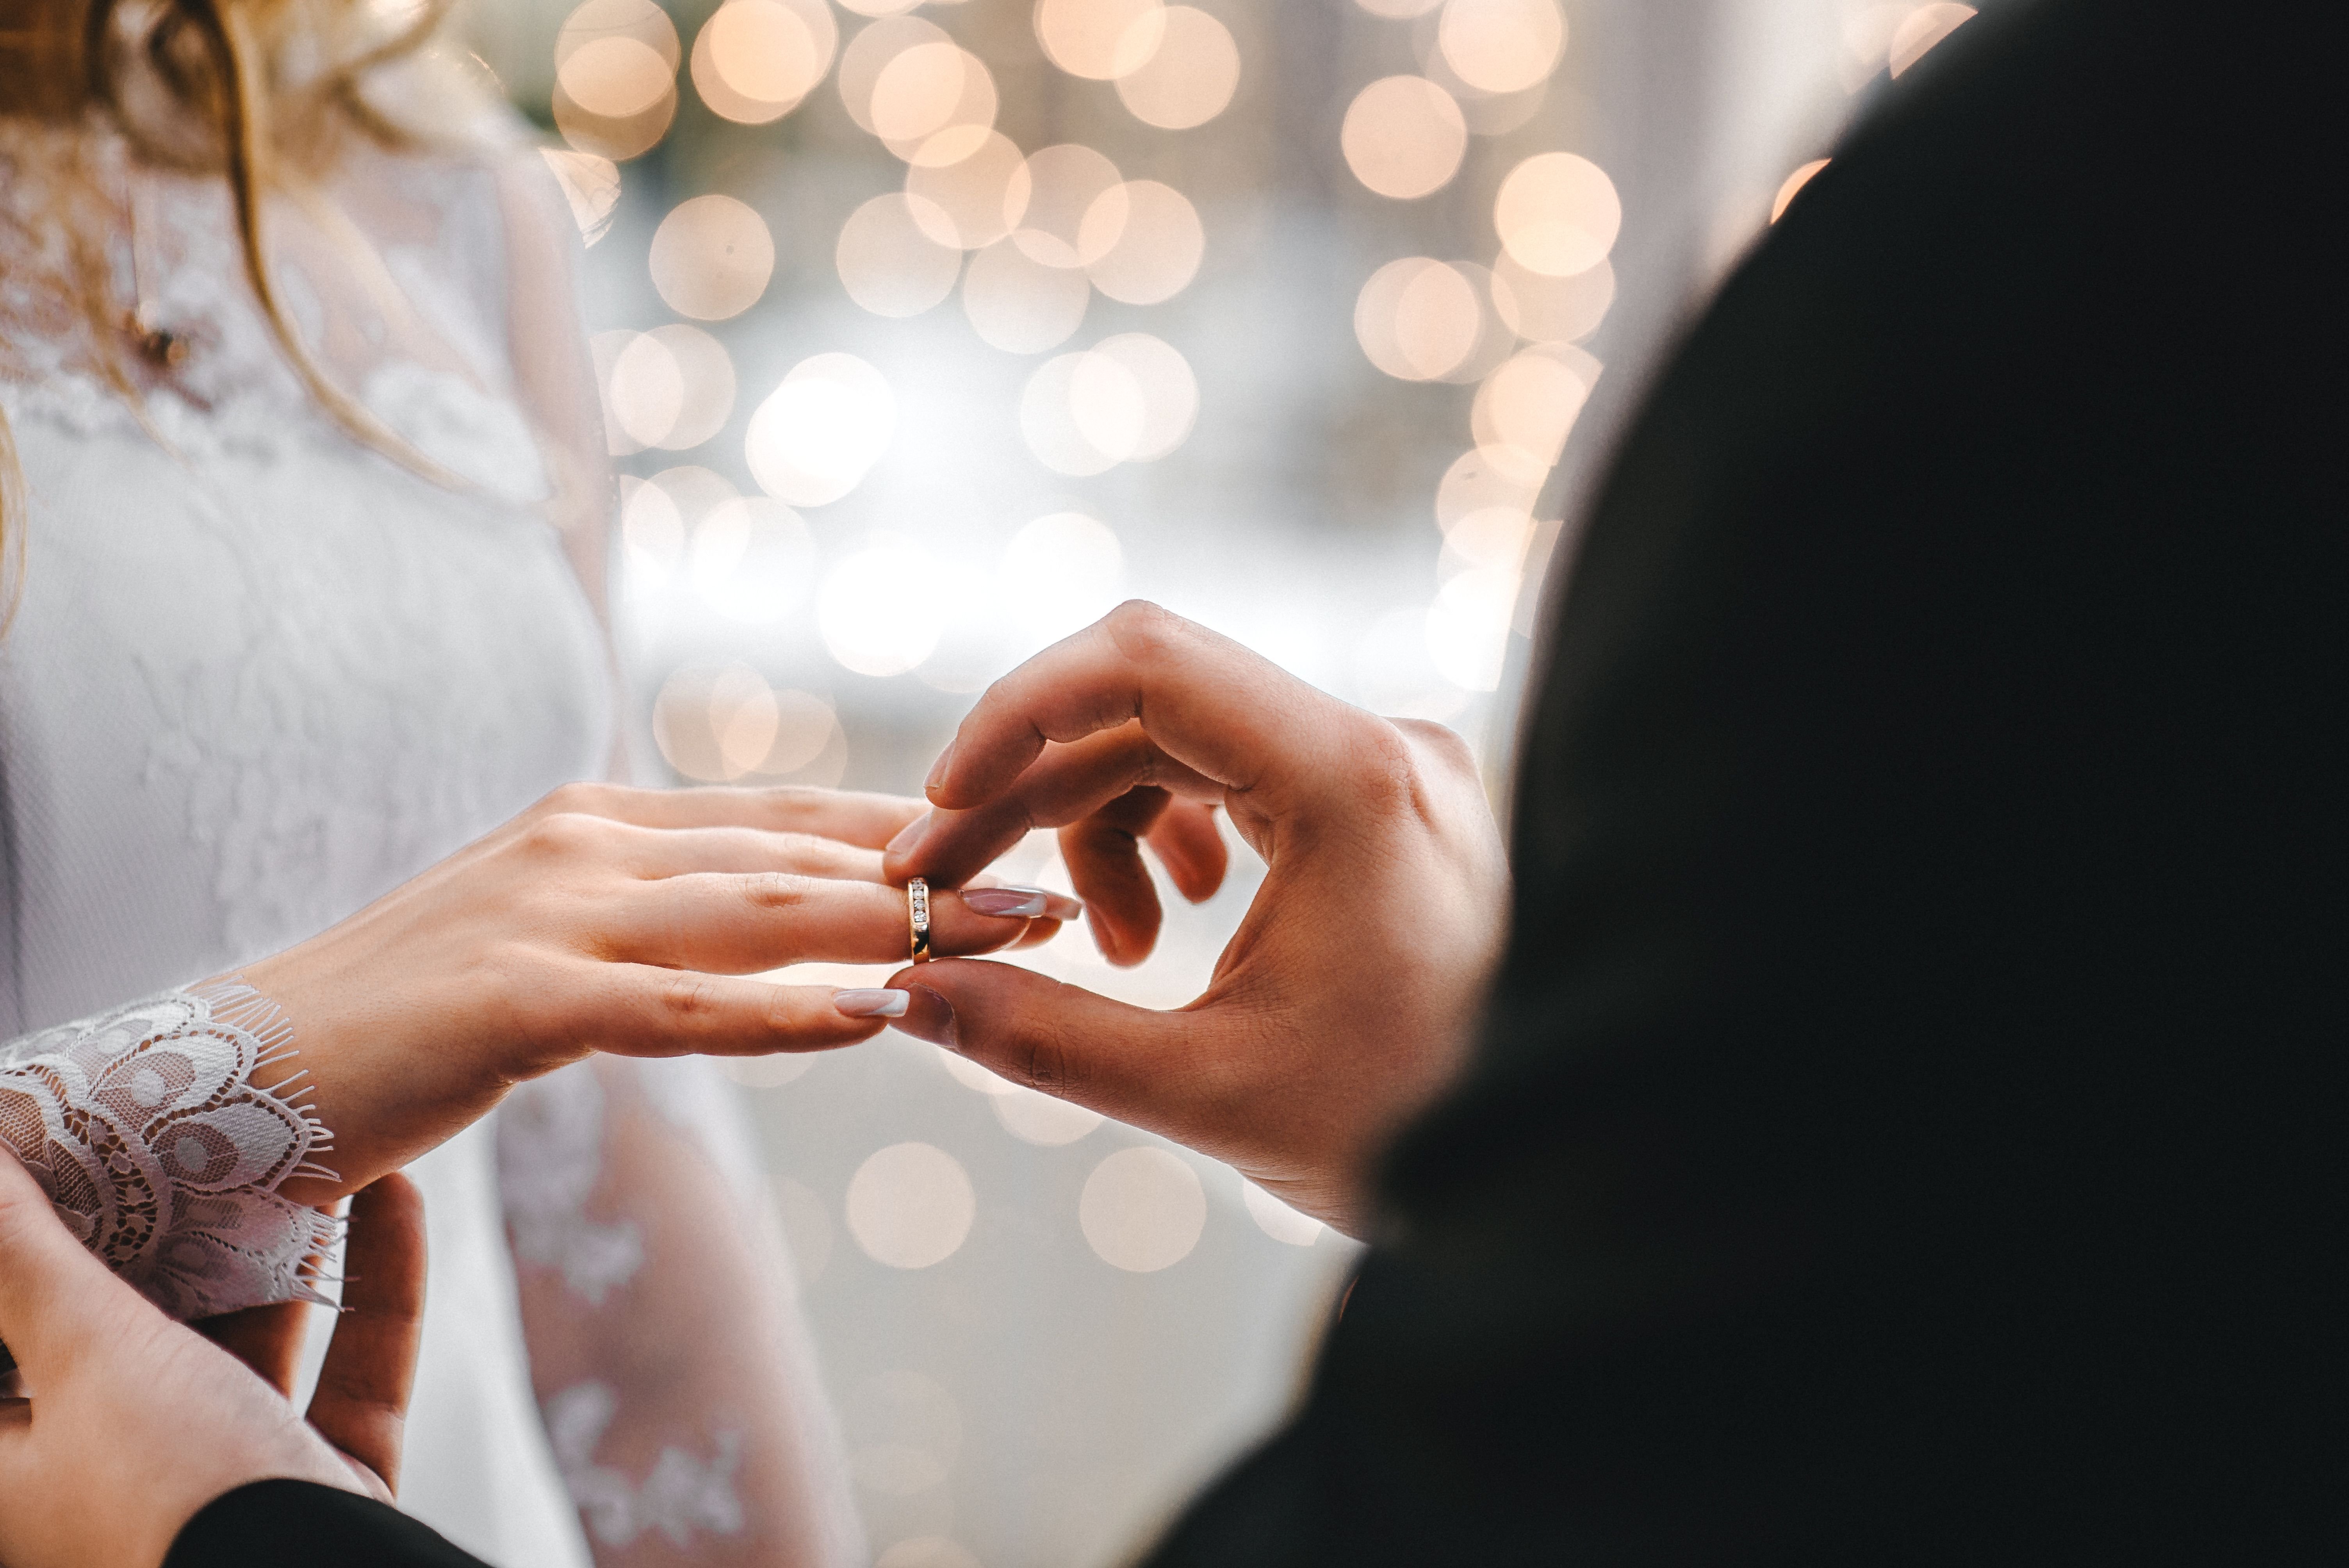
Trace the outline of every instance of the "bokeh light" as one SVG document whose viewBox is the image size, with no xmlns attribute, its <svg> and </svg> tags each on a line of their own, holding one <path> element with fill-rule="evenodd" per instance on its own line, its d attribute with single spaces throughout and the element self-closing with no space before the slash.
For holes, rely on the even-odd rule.
<svg viewBox="0 0 2349 1568">
<path fill-rule="evenodd" d="M 931 553 L 907 540 L 885 536 L 835 563 L 826 574 L 817 600 L 817 625 L 827 651 L 840 665 L 861 676 L 889 676 L 912 671 L 927 659 L 937 643 L 942 621 L 951 609 L 953 580 Z"/>
<path fill-rule="evenodd" d="M 1497 688 L 1503 673 L 1518 583 L 1515 573 L 1498 568 L 1470 570 L 1446 581 L 1426 614 L 1425 635 L 1428 652 L 1444 677 L 1466 692 L 1487 692 Z"/>
<path fill-rule="evenodd" d="M 1569 345 L 1544 345 L 1518 353 L 1492 373 L 1481 385 L 1472 408 L 1471 428 L 1481 449 L 1504 449 L 1525 455 L 1533 465 L 1545 469 L 1555 463 L 1598 378 L 1599 364 L 1589 354 Z"/>
<path fill-rule="evenodd" d="M 1012 538 L 998 572 L 995 598 L 1004 612 L 1021 630 L 1030 652 L 1084 628 L 1116 606 L 1123 595 L 1123 553 L 1114 531 L 1098 520 L 1077 512 L 1058 512 L 1030 521 Z"/>
<path fill-rule="evenodd" d="M 717 667 L 689 666 L 676 671 L 664 682 L 653 709 L 653 736 L 665 760 L 688 779 L 712 783 L 791 777 L 797 782 L 827 786 L 836 784 L 845 761 L 845 740 L 831 705 L 809 692 L 777 689 L 750 666 L 737 660 Z"/>
<path fill-rule="evenodd" d="M 1509 448 L 1479 448 L 1464 454 L 1449 466 L 1438 484 L 1433 512 L 1440 527 L 1448 532 L 1464 518 L 1487 509 L 1499 508 L 1526 511 L 1533 506 L 1547 473 L 1547 466 L 1534 460 L 1526 454 Z"/>
<path fill-rule="evenodd" d="M 1401 20 L 1415 18 L 1435 9 L 1444 0 L 1355 0 L 1361 8 L 1372 15 L 1387 19 Z"/>
<path fill-rule="evenodd" d="M 826 505 L 853 490 L 888 449 L 896 427 L 896 402 L 885 377 L 867 362 L 846 354 L 824 354 L 802 361 L 752 415 L 745 438 L 746 459 L 756 481 L 771 495 L 793 506 Z"/>
<path fill-rule="evenodd" d="M 637 156 L 657 142 L 672 122 L 677 104 L 675 77 L 682 54 L 675 26 L 665 11 L 649 0 L 589 0 L 574 10 L 555 37 L 552 108 L 558 128 L 574 150 L 620 161 Z"/>
<path fill-rule="evenodd" d="M 651 277 L 663 300 L 680 315 L 709 322 L 735 316 L 758 301 L 773 273 L 775 253 L 771 234 L 756 211 L 734 197 L 713 192 L 691 198 L 674 208 L 657 229 L 648 256 Z"/>
<path fill-rule="evenodd" d="M 1889 74 L 1897 78 L 1914 66 L 1925 54 L 1978 13 L 1972 6 L 1944 2 L 1921 5 L 1900 22 L 1889 39 L 1888 63 Z"/>
<path fill-rule="evenodd" d="M 1073 143 L 1047 147 L 1030 156 L 1009 180 L 1003 201 L 1013 242 L 1032 260 L 1055 268 L 1078 268 L 1098 260 L 1115 247 L 1129 216 L 1129 196 L 1116 166 L 1094 149 Z"/>
<path fill-rule="evenodd" d="M 928 48 L 941 64 L 958 51 L 947 33 L 928 21 L 907 15 L 893 15 L 866 25 L 843 48 L 835 76 L 836 91 L 853 120 L 868 134 L 882 135 L 874 117 L 874 97 L 883 76 L 900 57 L 917 49 Z M 903 79 L 894 95 L 902 103 L 909 92 L 916 94 L 924 84 L 919 69 Z M 959 79 L 950 85 L 958 92 Z"/>
<path fill-rule="evenodd" d="M 862 1490 L 908 1498 L 937 1487 L 952 1474 L 960 1457 L 964 1423 L 958 1404 L 943 1386 L 923 1373 L 891 1367 L 854 1386 L 839 1405 L 852 1475 Z"/>
<path fill-rule="evenodd" d="M 962 253 L 932 236 L 947 222 L 944 214 L 926 199 L 890 192 L 862 204 L 844 223 L 835 251 L 836 270 L 848 294 L 864 309 L 886 317 L 910 317 L 933 308 L 951 294 L 960 272 Z"/>
<path fill-rule="evenodd" d="M 1789 174 L 1774 195 L 1768 222 L 1775 223 L 1781 218 L 1798 192 L 1815 177 L 1827 166 L 1828 159 L 1819 159 L 1804 163 Z"/>
<path fill-rule="evenodd" d="M 1150 1273 L 1167 1268 L 1191 1254 L 1204 1229 L 1206 1209 L 1203 1184 L 1186 1161 L 1163 1149 L 1143 1146 L 1126 1149 L 1103 1159 L 1088 1176 L 1080 1196 L 1079 1219 L 1083 1236 L 1102 1260 L 1127 1272 Z"/>
<path fill-rule="evenodd" d="M 1365 87 L 1350 104 L 1341 125 L 1340 146 L 1349 167 L 1365 187 L 1381 195 L 1404 200 L 1425 196 L 1448 183 L 1460 167 L 1467 143 L 1467 128 L 1457 102 L 1439 86 L 1423 77 L 1404 75 L 1384 77 Z"/>
<path fill-rule="evenodd" d="M 1601 325 L 1616 294 L 1616 281 L 1612 265 L 1606 261 L 1563 278 L 1534 272 L 1504 250 L 1492 268 L 1491 296 L 1498 315 L 1512 332 L 1529 342 L 1574 342 L 1588 336 Z"/>
<path fill-rule="evenodd" d="M 1131 304 L 1160 304 L 1184 290 L 1197 273 L 1205 251 L 1205 232 L 1195 207 L 1180 191 L 1157 181 L 1129 181 L 1101 194 L 1088 211 L 1079 232 L 1078 252 L 1092 258 L 1085 263 L 1093 285 L 1108 297 Z"/>
<path fill-rule="evenodd" d="M 1253 1182 L 1243 1181 L 1243 1203 L 1250 1216 L 1266 1233 L 1279 1242 L 1297 1246 L 1312 1246 L 1326 1227 L 1320 1221 L 1296 1211 Z"/>
<path fill-rule="evenodd" d="M 991 130 L 969 139 L 956 131 L 944 132 L 915 155 L 905 178 L 905 191 L 916 203 L 912 211 L 926 234 L 936 242 L 967 251 L 985 248 L 1008 235 L 1025 210 L 1009 206 L 1013 182 L 1024 168 L 1024 157 L 1008 138 Z"/>
<path fill-rule="evenodd" d="M 683 375 L 673 356 L 648 335 L 620 329 L 595 335 L 590 346 L 605 415 L 607 450 L 617 457 L 643 450 L 673 426 L 684 404 Z"/>
<path fill-rule="evenodd" d="M 1014 354 L 1033 354 L 1054 348 L 1071 336 L 1081 324 L 1092 292 L 1085 273 L 1046 264 L 1032 258 L 1023 248 L 1006 238 L 978 252 L 970 260 L 964 274 L 963 303 L 967 315 L 981 339 L 994 347 Z"/>
<path fill-rule="evenodd" d="M 1585 272 L 1608 257 L 1619 231 L 1623 212 L 1613 182 L 1596 164 L 1573 153 L 1553 152 L 1535 155 L 1520 162 L 1504 181 L 1495 204 L 1495 225 L 1508 254 L 1529 271 L 1549 276 L 1567 276 Z"/>
<path fill-rule="evenodd" d="M 1160 0 L 1038 0 L 1034 15 L 1035 33 L 1049 59 L 1071 75 L 1099 80 L 1111 80 L 1143 67 L 1156 51 L 1164 32 L 1164 8 Z"/>
<path fill-rule="evenodd" d="M 1475 350 L 1483 334 L 1484 306 L 1476 287 L 1461 269 L 1424 257 L 1410 257 L 1388 263 L 1372 274 L 1359 293 L 1353 319 L 1357 339 L 1371 363 L 1386 374 L 1405 380 L 1423 381 L 1442 378 L 1464 364 Z"/>
<path fill-rule="evenodd" d="M 887 143 L 907 142 L 918 147 L 944 130 L 956 126 L 991 128 L 999 105 L 992 77 L 982 61 L 951 43 L 931 43 L 902 51 L 885 67 L 874 83 L 871 112 L 875 133 Z"/>
<path fill-rule="evenodd" d="M 1040 366 L 1030 377 L 1022 398 L 1019 423 L 1030 448 L 1046 467 L 1071 477 L 1096 474 L 1124 461 L 1154 461 L 1179 447 L 1195 420 L 1198 400 L 1197 381 L 1179 351 L 1149 334 L 1125 334 L 1106 339 L 1091 351 L 1060 356 Z"/>
<path fill-rule="evenodd" d="M 991 1098 L 990 1108 L 1006 1130 L 1025 1142 L 1043 1147 L 1060 1147 L 1077 1141 L 1099 1127 L 1105 1119 L 1100 1113 L 1036 1091 L 1015 1088 L 1014 1092 Z"/>
<path fill-rule="evenodd" d="M 714 113 L 740 124 L 766 124 L 795 109 L 828 73 L 838 42 L 838 29 L 829 8 L 819 0 L 729 0 L 711 14 L 696 38 L 689 69 L 698 95 Z"/>
<path fill-rule="evenodd" d="M 844 1213 L 849 1232 L 867 1255 L 891 1267 L 912 1270 L 931 1266 L 952 1255 L 967 1239 L 975 1213 L 975 1193 L 966 1171 L 953 1156 L 929 1143 L 911 1141 L 885 1147 L 864 1161 L 848 1184 Z"/>
<path fill-rule="evenodd" d="M 721 615 L 748 624 L 772 624 L 806 602 L 815 566 L 817 549 L 804 521 L 783 503 L 764 496 L 728 499 L 712 507 L 694 528 L 690 559 L 691 579 L 702 600 Z"/>
<path fill-rule="evenodd" d="M 1128 109 L 1144 123 L 1164 129 L 1187 129 L 1206 123 L 1223 112 L 1236 92 L 1241 71 L 1240 53 L 1229 29 L 1213 15 L 1192 6 L 1166 6 L 1161 15 L 1159 40 L 1146 60 L 1116 78 L 1116 90 Z"/>
<path fill-rule="evenodd" d="M 1496 95 L 1518 92 L 1541 83 L 1555 67 L 1566 42 L 1566 24 L 1555 0 L 1447 0 L 1439 21 L 1437 38 L 1444 60 L 1463 82 L 1484 92 Z"/>
</svg>

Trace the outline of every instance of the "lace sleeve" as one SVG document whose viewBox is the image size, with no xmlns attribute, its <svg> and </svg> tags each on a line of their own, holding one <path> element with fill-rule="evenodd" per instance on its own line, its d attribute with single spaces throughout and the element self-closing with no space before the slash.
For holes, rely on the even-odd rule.
<svg viewBox="0 0 2349 1568">
<path fill-rule="evenodd" d="M 291 1028 L 270 999 L 233 980 L 171 992 L 0 1045 L 0 1138 L 27 1167 L 67 1226 L 98 1255 L 171 1315 L 183 1320 L 284 1300 L 324 1301 L 310 1284 L 310 1270 L 336 1237 L 336 1222 L 279 1193 L 292 1175 L 334 1177 L 312 1159 L 327 1148 L 326 1130 L 302 1103 Z"/>
<path fill-rule="evenodd" d="M 865 1560 L 838 1438 L 798 1311 L 788 1258 L 759 1184 L 749 1130 L 731 1088 L 698 1059 L 652 1062 L 598 1057 L 520 1088 L 497 1114 L 500 1184 L 515 1256 L 532 1375 L 559 1470 L 581 1512 L 599 1568 L 668 1561 L 689 1550 L 694 1562 L 831 1568 Z"/>
</svg>

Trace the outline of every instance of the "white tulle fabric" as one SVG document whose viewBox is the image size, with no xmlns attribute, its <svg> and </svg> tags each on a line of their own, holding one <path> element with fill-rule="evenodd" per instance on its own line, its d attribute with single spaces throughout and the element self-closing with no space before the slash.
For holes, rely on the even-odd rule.
<svg viewBox="0 0 2349 1568">
<path fill-rule="evenodd" d="M 279 1186 L 292 1175 L 333 1176 L 310 1158 L 327 1148 L 326 1130 L 300 1102 L 292 1033 L 274 1002 L 239 983 L 168 993 L 0 1046 L 0 1137 L 32 1172 L 67 1226 L 98 1256 L 170 1315 L 183 1319 L 291 1299 L 325 1302 L 309 1277 L 337 1236 L 334 1220 L 279 1195 Z"/>
</svg>

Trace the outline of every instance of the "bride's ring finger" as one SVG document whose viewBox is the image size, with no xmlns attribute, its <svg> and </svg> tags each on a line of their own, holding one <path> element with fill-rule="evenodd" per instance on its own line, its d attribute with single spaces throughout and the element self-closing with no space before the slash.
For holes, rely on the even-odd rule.
<svg viewBox="0 0 2349 1568">
<path fill-rule="evenodd" d="M 907 897 L 904 889 L 868 882 L 817 878 L 781 873 L 742 875 L 692 873 L 637 884 L 605 924 L 610 958 L 716 973 L 756 973 L 799 962 L 903 964 L 908 946 Z M 1030 935 L 1040 923 L 1054 925 L 1081 914 L 1082 904 L 1065 895 L 1029 887 L 1002 887 L 933 892 L 929 902 L 930 952 L 938 957 L 996 952 Z"/>
</svg>

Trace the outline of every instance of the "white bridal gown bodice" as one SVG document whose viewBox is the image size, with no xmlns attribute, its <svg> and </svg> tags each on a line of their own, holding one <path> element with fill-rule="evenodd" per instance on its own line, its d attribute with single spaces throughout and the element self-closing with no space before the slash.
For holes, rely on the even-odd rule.
<svg viewBox="0 0 2349 1568">
<path fill-rule="evenodd" d="M 355 442 L 299 384 L 271 341 L 247 285 L 221 183 L 135 170 L 106 137 L 0 124 L 0 400 L 22 458 L 26 505 L 9 509 L 21 596 L 0 645 L 0 1041 L 227 970 L 316 933 L 568 780 L 603 772 L 612 723 L 601 632 L 543 506 L 553 469 L 517 396 L 506 265 L 513 205 L 508 181 L 484 168 L 379 158 L 364 173 L 384 219 L 369 225 L 392 289 L 355 309 L 305 269 L 295 235 L 279 264 L 290 312 L 367 406 L 419 449 L 480 487 L 469 496 L 429 485 Z M 504 1568 L 586 1561 L 531 1397 L 485 1126 L 417 1166 L 429 1211 L 432 1274 L 403 1504 Z M 109 381 L 74 290 L 77 248 L 94 245 L 117 290 L 187 346 L 175 366 L 128 356 L 141 382 L 136 402 Z"/>
</svg>

